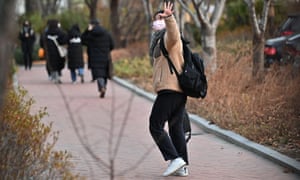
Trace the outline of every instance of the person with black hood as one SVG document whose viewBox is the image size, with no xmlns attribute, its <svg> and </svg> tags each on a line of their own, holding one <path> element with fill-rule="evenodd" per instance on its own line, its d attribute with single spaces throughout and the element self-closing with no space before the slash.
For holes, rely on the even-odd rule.
<svg viewBox="0 0 300 180">
<path fill-rule="evenodd" d="M 91 71 L 92 77 L 92 81 L 97 81 L 98 90 L 100 93 L 100 98 L 104 98 L 106 90 L 107 85 L 107 81 L 109 77 L 109 63 L 111 56 L 111 51 L 112 51 L 114 47 L 114 43 L 112 38 L 109 32 L 105 29 L 99 25 L 99 21 L 97 20 L 91 20 L 91 21 L 87 28 L 82 35 L 82 43 L 87 46 L 88 63 L 88 67 Z"/>
<path fill-rule="evenodd" d="M 23 55 L 23 59 L 25 68 L 26 71 L 27 69 L 31 70 L 33 58 L 32 56 L 34 43 L 36 39 L 34 30 L 33 30 L 29 21 L 27 20 L 25 20 L 22 27 L 21 31 L 19 33 L 19 38 L 21 42 L 22 51 Z"/>
<path fill-rule="evenodd" d="M 78 24 L 74 24 L 68 32 L 68 54 L 67 52 L 68 60 L 68 65 L 69 71 L 70 69 L 72 83 L 76 83 L 77 77 L 76 70 L 78 70 L 78 75 L 79 75 L 81 79 L 81 83 L 84 83 L 84 69 L 83 50 L 81 40 L 81 33 Z"/>
<path fill-rule="evenodd" d="M 62 83 L 60 79 L 62 69 L 64 68 L 65 64 L 65 57 L 61 57 L 59 53 L 58 46 L 57 48 L 56 42 L 60 45 L 66 45 L 67 43 L 67 34 L 60 28 L 60 24 L 58 20 L 48 20 L 48 25 L 47 29 L 45 33 L 45 38 L 47 61 L 47 65 L 49 69 L 51 76 L 52 81 L 55 83 Z"/>
</svg>

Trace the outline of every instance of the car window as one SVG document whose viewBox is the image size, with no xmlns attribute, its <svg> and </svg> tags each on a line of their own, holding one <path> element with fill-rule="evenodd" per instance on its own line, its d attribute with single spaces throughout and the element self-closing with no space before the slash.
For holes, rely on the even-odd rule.
<svg viewBox="0 0 300 180">
<path fill-rule="evenodd" d="M 278 33 L 276 33 L 280 36 L 285 34 L 285 31 L 290 31 L 290 25 L 292 21 L 292 18 L 290 17 L 288 18 L 287 19 L 287 20 L 283 22 L 279 29 Z"/>
<path fill-rule="evenodd" d="M 300 32 L 300 16 L 296 17 L 291 23 L 291 30 L 295 33 Z"/>
</svg>

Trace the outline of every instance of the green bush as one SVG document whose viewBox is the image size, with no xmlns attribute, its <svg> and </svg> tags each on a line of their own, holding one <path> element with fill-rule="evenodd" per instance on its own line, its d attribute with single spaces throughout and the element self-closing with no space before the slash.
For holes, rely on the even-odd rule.
<svg viewBox="0 0 300 180">
<path fill-rule="evenodd" d="M 47 115 L 46 108 L 42 108 L 35 114 L 31 114 L 31 106 L 35 103 L 32 98 L 26 99 L 27 91 L 21 88 L 20 87 L 17 91 L 11 90 L 6 97 L 4 107 L 0 114 L 0 177 L 3 179 L 75 179 L 79 177 L 72 174 L 70 170 L 72 166 L 69 160 L 70 154 L 65 151 L 53 151 L 53 148 L 58 138 L 58 132 L 51 132 L 51 125 L 46 125 L 41 123 L 41 119 Z M 48 139 L 52 137 L 52 141 Z"/>
<path fill-rule="evenodd" d="M 148 57 L 140 58 L 136 58 L 138 57 L 131 59 L 125 59 L 114 62 L 114 66 L 115 74 L 120 77 L 133 77 L 137 76 L 148 77 L 152 77 L 152 69 L 149 58 Z"/>
<path fill-rule="evenodd" d="M 69 29 L 70 29 L 73 24 L 78 24 L 80 28 L 81 32 L 82 31 L 86 28 L 87 28 L 88 22 L 87 13 L 85 13 L 82 9 L 81 12 L 76 11 L 64 11 L 58 18 L 60 21 L 63 29 L 67 31 Z"/>
<path fill-rule="evenodd" d="M 24 14 L 24 15 L 19 17 L 18 22 L 20 27 L 18 28 L 21 29 L 22 25 L 25 20 L 29 20 L 31 22 L 32 28 L 33 28 L 35 32 L 39 33 L 42 32 L 46 24 L 46 23 L 42 17 L 39 13 L 35 13 L 30 15 Z"/>
</svg>

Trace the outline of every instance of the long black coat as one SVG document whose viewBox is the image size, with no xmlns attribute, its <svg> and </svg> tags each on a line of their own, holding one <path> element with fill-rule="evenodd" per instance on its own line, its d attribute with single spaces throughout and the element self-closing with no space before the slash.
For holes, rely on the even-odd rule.
<svg viewBox="0 0 300 180">
<path fill-rule="evenodd" d="M 85 31 L 82 35 L 82 43 L 87 46 L 88 62 L 88 68 L 92 70 L 93 78 L 94 79 L 101 77 L 107 78 L 109 76 L 108 71 L 108 66 L 109 60 L 111 57 L 110 53 L 113 48 L 114 48 L 114 44 L 111 36 L 110 33 L 100 26 L 99 25 L 95 25 L 95 27 L 91 30 L 85 30 Z"/>
<path fill-rule="evenodd" d="M 60 71 L 64 68 L 65 64 L 65 58 L 61 58 L 59 54 L 58 50 L 55 44 L 52 40 L 47 37 L 52 36 L 57 36 L 57 41 L 60 45 L 64 45 L 67 44 L 67 34 L 63 32 L 60 28 L 54 28 L 50 29 L 50 28 L 46 31 L 45 36 L 46 48 L 47 54 L 46 52 L 49 67 L 50 69 L 50 71 Z"/>
<path fill-rule="evenodd" d="M 81 36 L 80 31 L 78 26 L 74 26 L 69 30 L 68 35 L 68 68 L 71 69 L 83 68 L 84 66 L 83 54 L 83 50 L 81 40 Z"/>
</svg>

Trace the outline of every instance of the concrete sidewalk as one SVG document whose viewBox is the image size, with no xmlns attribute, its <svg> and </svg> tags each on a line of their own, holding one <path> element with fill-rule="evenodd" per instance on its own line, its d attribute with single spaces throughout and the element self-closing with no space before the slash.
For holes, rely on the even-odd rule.
<svg viewBox="0 0 300 180">
<path fill-rule="evenodd" d="M 125 88 L 119 84 L 125 85 L 123 81 L 116 78 L 115 81 L 109 81 L 107 95 L 103 100 L 99 98 L 96 83 L 89 82 L 91 79 L 89 70 L 85 70 L 85 83 L 71 84 L 70 75 L 67 69 L 63 70 L 62 84 L 58 85 L 54 84 L 48 80 L 44 65 L 34 65 L 31 71 L 25 71 L 23 67 L 19 67 L 17 77 L 19 85 L 23 86 L 36 101 L 32 111 L 36 111 L 41 107 L 47 107 L 48 116 L 42 120 L 47 124 L 53 121 L 53 131 L 60 131 L 59 138 L 55 148 L 59 150 L 66 150 L 73 155 L 72 161 L 76 164 L 73 171 L 92 180 L 109 179 L 111 171 L 111 162 L 113 162 L 115 179 L 180 179 L 180 177 L 161 177 L 167 165 L 153 141 L 148 130 L 148 120 L 153 102 L 149 99 L 154 95 L 142 93 L 134 86 Z M 190 174 L 186 179 L 219 180 L 241 180 L 254 179 L 269 180 L 293 180 L 300 179 L 299 175 L 291 173 L 285 173 L 285 168 L 250 151 L 222 139 L 214 134 L 203 130 L 203 126 L 199 126 L 199 122 L 192 125 L 193 135 L 188 145 L 190 164 L 189 168 Z"/>
</svg>

